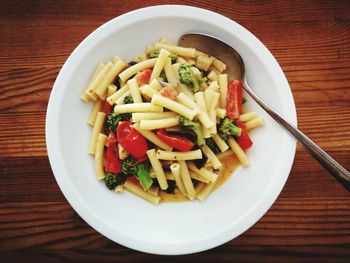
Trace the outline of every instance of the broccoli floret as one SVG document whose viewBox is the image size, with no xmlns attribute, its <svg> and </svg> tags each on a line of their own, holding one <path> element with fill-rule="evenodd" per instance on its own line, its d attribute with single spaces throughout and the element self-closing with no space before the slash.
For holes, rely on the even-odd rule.
<svg viewBox="0 0 350 263">
<path fill-rule="evenodd" d="M 195 121 L 192 121 L 182 116 L 179 119 L 179 123 L 183 129 L 191 131 L 194 133 L 195 133 L 197 142 L 196 142 L 198 146 L 203 146 L 205 145 L 205 141 L 202 130 L 199 123 Z"/>
<path fill-rule="evenodd" d="M 124 103 L 127 104 L 134 103 L 132 96 L 126 96 L 124 99 Z"/>
<path fill-rule="evenodd" d="M 188 64 L 183 64 L 185 63 L 181 64 L 178 70 L 180 81 L 180 82 L 189 86 L 193 92 L 198 92 L 200 89 L 199 83 L 192 69 L 192 66 Z"/>
<path fill-rule="evenodd" d="M 113 111 L 108 115 L 107 119 L 107 123 L 108 129 L 114 132 L 116 132 L 116 128 L 117 128 L 119 122 L 122 121 L 126 120 L 130 120 L 131 116 L 131 113 L 117 114 Z"/>
<path fill-rule="evenodd" d="M 206 141 L 206 144 L 214 153 L 219 153 L 220 151 L 220 150 L 212 138 L 208 138 L 204 140 Z"/>
<path fill-rule="evenodd" d="M 235 126 L 232 120 L 226 117 L 223 119 L 222 119 L 219 125 L 219 129 L 218 127 L 220 137 L 226 141 L 227 140 L 229 136 L 240 136 L 242 131 L 240 127 Z"/>
<path fill-rule="evenodd" d="M 161 49 L 155 49 L 155 50 L 149 53 L 149 57 L 152 58 L 157 58 L 159 56 L 160 50 Z M 171 58 L 172 63 L 175 63 L 177 61 L 178 55 L 171 52 L 170 53 L 169 57 Z"/>
<path fill-rule="evenodd" d="M 105 179 L 104 177 L 105 183 L 108 189 L 112 190 L 113 189 L 117 186 L 121 184 L 125 181 L 126 177 L 123 173 L 117 175 L 112 173 L 105 173 Z"/>
<path fill-rule="evenodd" d="M 121 167 L 121 171 L 126 174 L 129 175 L 133 175 L 137 178 L 144 190 L 146 190 L 151 186 L 153 182 L 151 177 L 150 174 L 150 166 L 148 161 L 137 163 L 137 160 L 133 157 L 129 155 L 123 162 Z"/>
</svg>

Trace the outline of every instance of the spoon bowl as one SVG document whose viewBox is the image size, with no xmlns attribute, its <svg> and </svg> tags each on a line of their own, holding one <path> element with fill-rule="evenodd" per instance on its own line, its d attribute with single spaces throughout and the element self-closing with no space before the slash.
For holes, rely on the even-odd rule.
<svg viewBox="0 0 350 263">
<path fill-rule="evenodd" d="M 271 117 L 293 135 L 299 143 L 303 145 L 306 150 L 340 183 L 350 192 L 350 173 L 304 134 L 280 115 L 268 105 L 259 97 L 256 94 L 249 86 L 246 79 L 244 61 L 238 52 L 232 47 L 224 42 L 205 34 L 193 33 L 189 33 L 180 37 L 178 45 L 195 48 L 205 53 L 210 54 L 215 57 L 224 62 L 227 66 L 226 71 L 230 80 L 237 79 L 243 81 L 243 88 Z"/>
</svg>

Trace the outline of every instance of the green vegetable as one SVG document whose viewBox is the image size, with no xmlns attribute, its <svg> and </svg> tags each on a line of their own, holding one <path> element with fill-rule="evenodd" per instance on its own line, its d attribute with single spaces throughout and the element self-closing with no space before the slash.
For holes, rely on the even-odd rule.
<svg viewBox="0 0 350 263">
<path fill-rule="evenodd" d="M 220 152 L 220 150 L 212 138 L 207 138 L 206 140 L 205 138 L 206 144 L 215 154 Z"/>
<path fill-rule="evenodd" d="M 134 103 L 132 96 L 126 96 L 124 99 L 124 103 L 127 104 Z"/>
<path fill-rule="evenodd" d="M 160 50 L 161 49 L 155 49 L 155 50 L 149 53 L 149 57 L 152 58 L 157 58 L 159 56 Z M 171 52 L 170 53 L 169 57 L 171 58 L 172 63 L 175 63 L 177 61 L 178 55 Z"/>
<path fill-rule="evenodd" d="M 220 123 L 218 128 L 220 137 L 226 141 L 227 140 L 229 136 L 240 136 L 242 131 L 240 127 L 235 126 L 232 120 L 226 117 L 223 119 L 222 119 Z"/>
<path fill-rule="evenodd" d="M 125 181 L 126 177 L 123 173 L 117 175 L 112 173 L 105 173 L 105 179 L 104 177 L 105 183 L 108 189 L 112 190 L 113 189 L 117 186 L 121 184 Z"/>
<path fill-rule="evenodd" d="M 182 83 L 188 85 L 193 92 L 198 92 L 200 89 L 199 82 L 194 73 L 192 69 L 192 66 L 188 64 L 183 64 L 185 63 L 181 64 L 178 70 L 180 81 Z"/>
<path fill-rule="evenodd" d="M 126 120 L 130 120 L 131 116 L 131 113 L 117 114 L 113 111 L 108 115 L 107 119 L 107 123 L 108 129 L 114 132 L 116 132 L 116 128 L 117 128 L 119 122 L 122 121 Z"/>
<path fill-rule="evenodd" d="M 195 121 L 192 121 L 182 116 L 179 119 L 179 123 L 182 128 L 186 130 L 191 131 L 194 133 L 195 133 L 197 142 L 196 142 L 198 146 L 203 146 L 205 145 L 205 141 L 202 130 L 199 123 Z"/>
<path fill-rule="evenodd" d="M 153 182 L 151 177 L 150 174 L 150 165 L 148 161 L 140 162 L 142 163 L 137 163 L 137 160 L 133 157 L 129 155 L 123 162 L 121 167 L 121 171 L 126 174 L 129 175 L 134 175 L 140 183 L 144 190 L 146 190 L 150 188 Z"/>
<path fill-rule="evenodd" d="M 242 100 L 242 104 L 246 103 L 248 101 L 246 97 L 243 97 Z"/>
</svg>

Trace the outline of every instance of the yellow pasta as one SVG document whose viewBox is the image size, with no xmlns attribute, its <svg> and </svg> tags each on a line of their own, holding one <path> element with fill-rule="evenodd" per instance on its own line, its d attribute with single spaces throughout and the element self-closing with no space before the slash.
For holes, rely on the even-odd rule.
<svg viewBox="0 0 350 263">
<path fill-rule="evenodd" d="M 96 145 L 98 137 L 98 134 L 101 132 L 103 124 L 105 117 L 105 113 L 103 112 L 98 112 L 96 118 L 92 133 L 88 150 L 88 153 L 94 155 L 96 150 Z"/>
<path fill-rule="evenodd" d="M 214 57 L 213 65 L 215 69 L 221 73 L 226 70 L 226 64 L 225 64 L 221 61 L 215 58 Z"/>
<path fill-rule="evenodd" d="M 219 92 L 220 87 L 219 86 L 217 81 L 212 81 L 208 87 L 207 89 L 208 89 L 214 92 Z"/>
<path fill-rule="evenodd" d="M 209 183 L 209 180 L 208 180 L 200 175 L 201 174 L 198 174 L 192 171 L 189 171 L 190 176 L 191 178 L 201 182 L 208 183 Z"/>
<path fill-rule="evenodd" d="M 208 181 L 212 182 L 216 182 L 218 176 L 217 174 L 210 171 L 202 167 L 201 169 L 198 169 L 194 163 L 192 162 L 188 162 L 188 168 L 192 171 L 204 178 Z"/>
<path fill-rule="evenodd" d="M 141 95 L 138 84 L 136 80 L 137 79 L 129 79 L 127 83 L 129 87 L 130 93 L 133 99 L 134 103 L 141 103 L 143 102 L 141 96 Z"/>
<path fill-rule="evenodd" d="M 249 161 L 245 153 L 234 139 L 232 137 L 228 139 L 228 143 L 230 147 L 237 157 L 239 161 L 240 161 L 243 166 L 245 166 L 249 165 Z"/>
<path fill-rule="evenodd" d="M 205 128 L 210 128 L 214 126 L 214 122 L 210 119 L 207 113 L 203 110 L 190 98 L 183 93 L 181 93 L 177 96 L 177 100 L 185 106 L 193 110 L 195 110 L 199 112 L 199 113 L 197 117 L 198 118 Z"/>
<path fill-rule="evenodd" d="M 156 155 L 155 149 L 152 149 L 147 151 L 147 155 L 153 168 L 157 178 L 160 188 L 164 190 L 168 188 L 168 184 L 165 176 L 164 171 L 160 162 L 157 158 Z"/>
<path fill-rule="evenodd" d="M 195 49 L 191 48 L 187 48 L 173 45 L 164 44 L 160 43 L 156 43 L 155 46 L 156 48 L 160 48 L 168 50 L 168 51 L 176 54 L 180 56 L 187 57 L 195 57 Z"/>
<path fill-rule="evenodd" d="M 177 161 L 182 160 L 190 160 L 201 159 L 202 157 L 202 153 L 200 149 L 186 152 L 175 152 L 158 150 L 156 155 L 157 159 L 164 160 L 173 160 Z"/>
<path fill-rule="evenodd" d="M 198 115 L 199 112 L 195 110 L 192 110 L 179 103 L 158 94 L 154 94 L 151 101 L 153 104 L 161 106 L 169 109 L 180 114 L 181 115 L 191 120 L 197 115 Z"/>
<path fill-rule="evenodd" d="M 226 108 L 227 95 L 228 87 L 228 78 L 227 74 L 221 74 L 218 76 L 218 80 L 220 89 L 220 107 L 222 108 Z"/>
<path fill-rule="evenodd" d="M 178 115 L 176 112 L 175 112 L 169 111 L 171 112 L 162 112 L 158 113 L 156 112 L 138 113 L 132 113 L 132 121 L 135 122 L 139 122 L 142 120 L 155 120 L 167 118 L 174 117 Z"/>
<path fill-rule="evenodd" d="M 88 93 L 87 92 L 91 83 L 95 80 L 98 75 L 105 66 L 103 63 L 99 63 L 99 64 L 96 68 L 94 72 L 87 85 L 87 87 L 86 91 L 84 91 L 80 98 L 84 101 L 87 102 L 90 100 L 90 96 L 86 94 Z"/>
<path fill-rule="evenodd" d="M 168 57 L 164 66 L 164 71 L 169 84 L 173 87 L 177 87 L 178 83 L 178 79 L 176 73 L 173 68 L 171 63 L 171 59 Z"/>
<path fill-rule="evenodd" d="M 140 88 L 142 89 L 140 90 L 142 94 L 147 96 L 147 97 L 151 99 L 155 93 L 158 93 L 158 91 L 150 87 L 152 86 L 148 85 L 144 85 Z"/>
<path fill-rule="evenodd" d="M 140 125 L 141 129 L 146 130 L 152 130 L 166 128 L 175 126 L 179 124 L 179 116 L 174 116 L 176 117 L 171 117 L 162 119 L 154 120 L 142 120 L 140 121 Z"/>
<path fill-rule="evenodd" d="M 207 76 L 207 78 L 211 81 L 217 81 L 218 80 L 218 76 L 214 70 L 212 70 L 212 72 L 211 70 Z"/>
<path fill-rule="evenodd" d="M 159 53 L 159 55 L 157 59 L 151 74 L 150 81 L 152 81 L 160 76 L 161 71 L 162 71 L 164 66 L 166 62 L 168 57 L 170 54 L 167 50 L 163 49 L 161 49 Z"/>
<path fill-rule="evenodd" d="M 121 105 L 116 105 L 114 108 L 114 112 L 117 114 L 125 113 L 142 112 L 163 112 L 163 107 L 155 105 L 151 103 L 133 103 L 129 104 Z"/>
<path fill-rule="evenodd" d="M 226 110 L 221 108 L 217 108 L 216 111 L 217 118 L 218 117 L 222 119 L 226 117 Z"/>
<path fill-rule="evenodd" d="M 185 161 L 181 161 L 180 159 L 179 163 L 180 167 L 180 174 L 186 191 L 189 198 L 192 200 L 195 198 L 196 194 L 191 178 Z"/>
<path fill-rule="evenodd" d="M 220 169 L 222 167 L 222 163 L 220 161 L 210 148 L 206 145 L 205 145 L 201 147 L 201 148 L 204 154 L 206 155 L 208 159 L 212 164 L 214 169 Z"/>
<path fill-rule="evenodd" d="M 243 122 L 247 122 L 256 118 L 257 117 L 258 117 L 257 113 L 253 112 L 249 112 L 247 113 L 241 114 L 239 117 L 239 121 Z"/>
<path fill-rule="evenodd" d="M 89 116 L 88 123 L 89 124 L 92 126 L 94 126 L 97 115 L 98 112 L 102 110 L 103 105 L 103 101 L 98 99 L 94 104 L 94 105 Z"/>
<path fill-rule="evenodd" d="M 164 37 L 164 39 L 163 37 L 160 41 L 161 44 L 174 45 L 175 45 L 174 42 L 173 42 L 169 39 Z"/>
<path fill-rule="evenodd" d="M 115 102 L 116 105 L 121 105 L 125 104 L 125 97 L 130 96 L 131 94 L 130 90 L 128 90 L 118 98 Z"/>
<path fill-rule="evenodd" d="M 213 62 L 214 61 L 214 57 L 210 57 L 205 55 L 201 55 L 197 57 L 196 66 L 200 69 L 207 71 Z"/>
<path fill-rule="evenodd" d="M 155 65 L 156 61 L 156 58 L 152 59 L 149 59 L 138 63 L 126 69 L 119 74 L 119 78 L 123 81 L 125 81 L 129 79 L 130 77 L 143 70 L 151 68 Z"/>
<path fill-rule="evenodd" d="M 98 180 L 100 180 L 104 178 L 104 172 L 103 165 L 104 159 L 103 161 L 104 146 L 106 142 L 107 138 L 107 136 L 103 134 L 99 134 L 97 139 L 95 155 L 95 160 L 96 176 Z"/>
<path fill-rule="evenodd" d="M 216 108 L 219 100 L 220 94 L 219 94 L 208 89 L 204 92 L 208 114 L 213 123 L 216 123 Z M 212 134 L 216 134 L 217 132 L 216 124 L 210 128 L 211 135 Z"/>
<path fill-rule="evenodd" d="M 113 94 L 107 97 L 106 100 L 110 105 L 113 105 L 115 102 L 117 100 L 124 94 L 128 91 L 129 91 L 129 88 L 127 84 L 123 86 L 121 87 L 123 88 L 121 88 Z"/>
<path fill-rule="evenodd" d="M 186 195 L 186 192 L 184 184 L 183 185 L 181 174 L 180 167 L 179 163 L 174 163 L 170 165 L 170 169 L 173 175 L 177 186 L 179 190 L 182 194 Z"/>
<path fill-rule="evenodd" d="M 95 91 L 96 94 L 101 98 L 102 98 L 108 87 L 120 72 L 125 68 L 127 64 L 122 60 L 120 59 L 115 63 L 105 75 L 103 79 L 98 86 Z"/>
<path fill-rule="evenodd" d="M 86 93 L 91 99 L 96 100 L 97 98 L 95 91 L 100 84 L 103 80 L 108 71 L 110 70 L 113 65 L 113 63 L 109 61 L 103 68 L 92 82 L 91 82 L 86 91 Z"/>
<path fill-rule="evenodd" d="M 196 198 L 200 200 L 201 201 L 205 201 L 205 200 L 208 196 L 213 190 L 215 185 L 215 183 L 210 183 L 208 184 L 204 187 L 203 188 L 200 192 L 196 194 Z"/>
<path fill-rule="evenodd" d="M 117 88 L 114 84 L 110 84 L 108 87 L 107 96 L 110 97 L 111 96 L 116 92 Z"/>
<path fill-rule="evenodd" d="M 131 182 L 127 181 L 124 184 L 124 188 L 130 192 L 154 204 L 159 204 L 160 200 L 160 197 L 152 195 L 152 194 L 146 192 L 139 186 Z"/>
<path fill-rule="evenodd" d="M 229 146 L 227 144 L 219 135 L 215 134 L 213 135 L 213 139 L 215 143 L 219 148 L 221 152 L 224 152 L 228 150 L 229 148 Z"/>
<path fill-rule="evenodd" d="M 247 131 L 248 130 L 249 130 L 256 127 L 262 126 L 264 123 L 263 119 L 261 117 L 257 117 L 245 123 Z"/>
</svg>

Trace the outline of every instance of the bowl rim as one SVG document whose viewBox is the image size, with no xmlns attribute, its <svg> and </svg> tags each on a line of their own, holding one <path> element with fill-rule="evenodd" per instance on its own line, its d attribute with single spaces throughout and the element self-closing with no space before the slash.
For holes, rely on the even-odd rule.
<svg viewBox="0 0 350 263">
<path fill-rule="evenodd" d="M 251 41 L 250 44 L 259 49 L 261 56 L 268 59 L 270 66 L 274 68 L 279 80 L 285 86 L 289 88 L 283 91 L 288 103 L 288 111 L 284 112 L 283 116 L 296 126 L 297 122 L 296 110 L 292 93 L 287 80 L 281 68 L 275 58 L 262 42 L 249 31 L 242 26 L 230 19 L 220 14 L 205 9 L 184 5 L 158 5 L 139 9 L 123 14 L 108 21 L 89 34 L 73 51 L 64 64 L 58 75 L 51 92 L 47 109 L 45 133 L 49 161 L 56 180 L 62 192 L 69 203 L 78 214 L 92 227 L 98 232 L 110 239 L 124 246 L 140 251 L 148 253 L 164 255 L 180 255 L 194 253 L 202 251 L 216 247 L 229 241 L 243 233 L 261 218 L 273 204 L 282 190 L 289 175 L 294 159 L 296 147 L 296 141 L 291 137 L 286 145 L 284 163 L 280 168 L 281 176 L 276 177 L 271 186 L 275 190 L 267 196 L 264 194 L 264 203 L 260 199 L 258 203 L 260 206 L 254 205 L 255 210 L 251 209 L 247 212 L 246 220 L 242 223 L 239 229 L 234 229 L 230 226 L 218 232 L 207 238 L 199 240 L 194 240 L 181 245 L 181 249 L 171 244 L 163 244 L 152 242 L 147 243 L 134 237 L 129 236 L 119 231 L 118 236 L 108 231 L 108 226 L 102 222 L 96 214 L 88 208 L 74 187 L 68 179 L 68 173 L 65 167 L 61 154 L 57 151 L 58 147 L 58 125 L 57 121 L 59 116 L 58 110 L 63 94 L 60 87 L 63 86 L 65 76 L 70 75 L 69 71 L 70 65 L 79 55 L 85 47 L 96 41 L 94 38 L 100 38 L 105 34 L 109 32 L 112 27 L 118 24 L 118 27 L 126 26 L 133 23 L 149 18 L 168 16 L 187 17 L 195 18 L 201 20 L 211 21 L 216 25 L 227 28 L 231 27 L 240 32 L 245 39 Z"/>
</svg>

